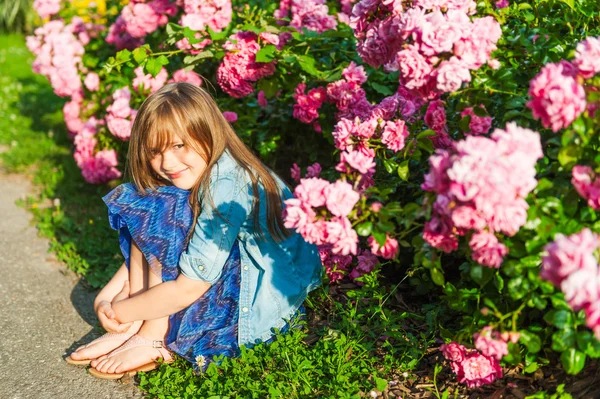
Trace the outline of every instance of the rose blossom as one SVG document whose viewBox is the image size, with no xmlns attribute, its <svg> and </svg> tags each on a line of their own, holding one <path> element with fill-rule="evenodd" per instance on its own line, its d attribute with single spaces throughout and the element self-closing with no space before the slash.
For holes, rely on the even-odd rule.
<svg viewBox="0 0 600 399">
<path fill-rule="evenodd" d="M 526 104 L 532 111 L 533 115 L 536 119 L 540 119 L 545 128 L 550 128 L 555 132 L 570 125 L 586 108 L 586 97 L 584 88 L 576 81 L 572 74 L 573 65 L 563 61 L 557 64 L 551 63 L 546 64 L 535 78 L 530 83 L 529 93 L 531 100 Z"/>
<path fill-rule="evenodd" d="M 336 216 L 347 216 L 351 211 L 360 198 L 360 194 L 353 190 L 352 185 L 344 181 L 339 180 L 334 183 L 327 186 L 324 190 L 324 194 L 326 198 L 326 206 L 331 213 Z"/>
<path fill-rule="evenodd" d="M 464 360 L 466 353 L 466 348 L 462 345 L 461 345 L 456 342 L 452 342 L 450 343 L 441 345 L 439 349 L 443 354 L 446 359 L 452 361 L 457 362 L 461 362 Z"/>
<path fill-rule="evenodd" d="M 556 286 L 560 286 L 564 278 L 579 270 L 597 271 L 598 264 L 593 252 L 599 247 L 598 236 L 589 229 L 585 228 L 578 233 L 567 236 L 559 233 L 555 235 L 554 241 L 548 244 L 544 248 L 547 254 L 542 257 L 542 265 L 540 273 L 540 277 L 551 282 Z"/>
<path fill-rule="evenodd" d="M 485 355 L 492 357 L 498 360 L 501 360 L 503 356 L 508 354 L 508 344 L 503 340 L 498 332 L 493 331 L 491 327 L 487 326 L 480 332 L 473 335 L 475 347 Z"/>
<path fill-rule="evenodd" d="M 487 134 L 491 128 L 492 122 L 492 118 L 488 116 L 481 117 L 476 115 L 472 107 L 468 107 L 461 113 L 461 117 L 463 118 L 470 115 L 469 130 L 467 133 L 477 135 Z M 480 108 L 486 109 L 481 105 Z"/>
<path fill-rule="evenodd" d="M 596 73 L 600 72 L 600 38 L 588 37 L 577 45 L 575 58 L 573 62 L 579 73 L 586 79 L 592 78 Z"/>
<path fill-rule="evenodd" d="M 495 235 L 491 233 L 483 231 L 481 231 L 474 234 L 469 242 L 469 246 L 473 250 L 472 257 L 476 262 L 484 266 L 499 268 L 501 265 L 504 257 L 508 253 L 508 249 L 504 244 L 500 243 Z"/>
<path fill-rule="evenodd" d="M 397 239 L 392 238 L 386 233 L 386 240 L 383 246 L 380 246 L 378 242 L 371 235 L 368 239 L 368 242 L 371 248 L 371 250 L 375 255 L 380 256 L 386 259 L 394 259 L 397 254 L 399 249 Z"/>
<path fill-rule="evenodd" d="M 594 209 L 600 209 L 600 181 L 597 177 L 592 168 L 588 166 L 577 165 L 572 168 L 572 177 L 571 182 L 580 196 L 586 200 L 588 205 Z"/>
<path fill-rule="evenodd" d="M 98 90 L 99 88 L 99 75 L 93 72 L 90 72 L 90 74 L 89 72 L 84 80 L 84 84 L 88 90 L 93 92 Z"/>
<path fill-rule="evenodd" d="M 223 114 L 224 118 L 229 122 L 232 123 L 237 121 L 238 117 L 237 113 L 229 111 L 224 111 Z"/>
<path fill-rule="evenodd" d="M 498 362 L 495 358 L 478 353 L 469 353 L 462 362 L 455 362 L 453 367 L 456 374 L 458 382 L 466 384 L 470 388 L 475 388 L 483 385 L 492 383 L 495 380 L 502 377 L 502 370 Z"/>
</svg>

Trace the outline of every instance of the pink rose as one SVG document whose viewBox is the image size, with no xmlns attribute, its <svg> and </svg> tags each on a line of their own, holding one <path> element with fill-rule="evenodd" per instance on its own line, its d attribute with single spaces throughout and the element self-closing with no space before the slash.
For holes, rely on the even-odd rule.
<svg viewBox="0 0 600 399">
<path fill-rule="evenodd" d="M 325 189 L 331 184 L 327 181 L 319 178 L 307 178 L 305 179 L 301 179 L 301 183 L 295 188 L 294 193 L 296 197 L 311 207 L 319 207 L 325 205 L 327 199 L 325 193 Z"/>
<path fill-rule="evenodd" d="M 495 235 L 491 233 L 483 231 L 481 231 L 474 234 L 469 242 L 469 245 L 472 250 L 472 258 L 478 263 L 484 266 L 499 268 L 501 265 L 504 257 L 508 253 L 508 249 L 504 244 L 500 243 Z"/>
<path fill-rule="evenodd" d="M 397 239 L 392 238 L 386 233 L 386 240 L 383 246 L 380 246 L 378 242 L 371 236 L 367 239 L 370 246 L 371 250 L 375 255 L 380 256 L 386 259 L 394 259 L 397 255 L 399 249 Z"/>
<path fill-rule="evenodd" d="M 450 343 L 441 345 L 439 349 L 447 360 L 455 362 L 462 362 L 466 355 L 467 351 L 465 347 L 461 345 L 456 342 L 452 342 Z"/>
<path fill-rule="evenodd" d="M 224 111 L 223 114 L 224 117 L 228 122 L 233 123 L 237 121 L 238 117 L 237 113 L 229 111 Z"/>
<path fill-rule="evenodd" d="M 351 211 L 360 198 L 360 194 L 353 190 L 352 185 L 344 181 L 339 180 L 334 183 L 329 185 L 323 190 L 326 198 L 326 206 L 331 213 L 336 216 L 347 216 Z"/>
<path fill-rule="evenodd" d="M 579 73 L 586 79 L 592 78 L 596 73 L 600 72 L 600 38 L 588 37 L 577 45 L 575 58 L 573 62 Z"/>
<path fill-rule="evenodd" d="M 395 121 L 390 121 L 386 122 L 381 138 L 383 143 L 391 150 L 397 152 L 404 148 L 406 139 L 410 133 L 407 128 L 405 122 L 401 120 L 397 120 Z"/>
<path fill-rule="evenodd" d="M 556 234 L 554 241 L 546 245 L 544 249 L 547 254 L 542 257 L 542 265 L 540 273 L 540 277 L 551 282 L 556 286 L 560 286 L 563 280 L 571 274 L 579 270 L 586 270 L 596 272 L 598 268 L 598 264 L 593 252 L 599 248 L 598 236 L 589 229 L 585 228 L 578 233 L 567 236 L 560 234 Z"/>
<path fill-rule="evenodd" d="M 91 73 L 88 73 L 84 81 L 84 84 L 89 91 L 93 92 L 98 90 L 99 88 L 99 75 L 93 72 L 89 72 Z"/>
<path fill-rule="evenodd" d="M 541 120 L 545 128 L 550 128 L 555 132 L 567 127 L 586 109 L 586 97 L 584 88 L 578 83 L 572 75 L 573 66 L 565 61 L 558 64 L 550 63 L 545 65 L 540 72 L 530 83 L 529 94 L 531 98 L 527 105 L 532 111 L 534 117 Z"/>
<path fill-rule="evenodd" d="M 475 347 L 485 355 L 492 357 L 498 360 L 501 360 L 503 356 L 508 355 L 508 348 L 507 344 L 496 331 L 493 331 L 491 327 L 487 326 L 480 332 L 473 335 Z"/>
<path fill-rule="evenodd" d="M 502 377 L 502 370 L 498 362 L 495 358 L 483 355 L 479 353 L 469 353 L 462 362 L 454 362 L 458 382 L 466 384 L 470 388 L 475 388 L 483 385 L 492 383 L 495 380 Z"/>
<path fill-rule="evenodd" d="M 437 69 L 436 72 L 437 89 L 442 92 L 454 92 L 461 88 L 462 83 L 471 81 L 471 76 L 468 68 L 455 57 L 451 57 L 449 61 L 443 61 Z"/>
</svg>

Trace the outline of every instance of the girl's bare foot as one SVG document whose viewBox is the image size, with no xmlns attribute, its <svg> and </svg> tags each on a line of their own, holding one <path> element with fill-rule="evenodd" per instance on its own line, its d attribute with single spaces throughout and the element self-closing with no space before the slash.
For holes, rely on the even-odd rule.
<svg viewBox="0 0 600 399">
<path fill-rule="evenodd" d="M 124 344 L 131 336 L 138 332 L 143 322 L 135 322 L 127 332 L 119 334 L 108 334 L 108 333 L 84 346 L 77 348 L 70 356 L 70 358 L 77 361 L 91 359 L 96 359 L 99 357 L 107 354 Z"/>
<path fill-rule="evenodd" d="M 117 374 L 127 372 L 150 363 L 161 358 L 167 363 L 172 359 L 168 351 L 163 346 L 162 337 L 154 340 L 151 338 L 143 337 L 138 334 L 133 336 L 122 346 L 114 351 L 91 362 L 91 366 L 102 373 Z"/>
</svg>

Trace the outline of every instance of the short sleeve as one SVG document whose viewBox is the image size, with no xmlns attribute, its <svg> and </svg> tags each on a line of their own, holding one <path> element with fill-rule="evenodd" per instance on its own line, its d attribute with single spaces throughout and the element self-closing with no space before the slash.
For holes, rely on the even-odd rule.
<svg viewBox="0 0 600 399">
<path fill-rule="evenodd" d="M 241 228 L 251 211 L 252 201 L 249 192 L 250 179 L 245 179 L 242 171 L 238 169 L 214 180 L 209 186 L 214 204 L 214 209 L 209 202 L 202 205 L 203 209 L 196 222 L 193 234 L 187 249 L 180 257 L 179 264 L 182 273 L 190 279 L 207 281 L 211 285 L 220 278 L 223 268 Z"/>
</svg>

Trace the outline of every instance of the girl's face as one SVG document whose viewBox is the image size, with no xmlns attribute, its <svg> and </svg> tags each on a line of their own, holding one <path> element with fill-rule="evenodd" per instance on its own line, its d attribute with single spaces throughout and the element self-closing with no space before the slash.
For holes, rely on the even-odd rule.
<svg viewBox="0 0 600 399">
<path fill-rule="evenodd" d="M 153 157 L 150 162 L 154 172 L 177 187 L 181 189 L 187 190 L 191 189 L 202 174 L 206 167 L 206 162 L 200 154 L 190 147 L 184 144 L 182 139 L 174 133 L 171 144 L 163 151 L 159 149 L 153 150 Z"/>
</svg>

